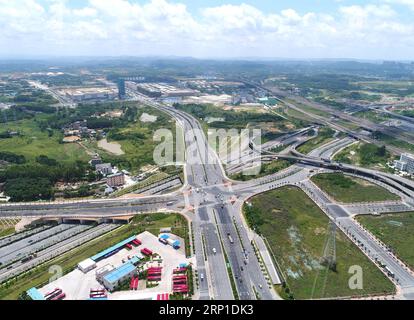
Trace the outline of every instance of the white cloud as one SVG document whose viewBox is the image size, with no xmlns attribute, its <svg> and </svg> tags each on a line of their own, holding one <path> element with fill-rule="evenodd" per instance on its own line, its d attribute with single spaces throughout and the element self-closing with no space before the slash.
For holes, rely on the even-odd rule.
<svg viewBox="0 0 414 320">
<path fill-rule="evenodd" d="M 388 3 L 377 5 L 346 5 L 339 1 L 337 11 L 322 13 L 309 12 L 301 14 L 293 9 L 286 9 L 279 12 L 264 12 L 251 5 L 244 4 L 236 5 L 225 4 L 220 6 L 203 8 L 197 16 L 190 13 L 184 4 L 162 0 L 148 0 L 142 4 L 131 0 L 90 0 L 83 6 L 74 9 L 69 6 L 69 2 L 64 0 L 51 0 L 46 6 L 35 0 L 0 0 L 0 54 L 30 50 L 34 53 L 74 54 L 141 55 L 152 54 L 214 56 L 321 57 L 398 58 L 414 56 L 414 22 L 401 22 L 391 3 L 413 4 L 414 0 L 382 0 Z"/>
<path fill-rule="evenodd" d="M 82 17 L 95 17 L 97 14 L 97 10 L 93 8 L 87 7 L 80 9 L 75 9 L 72 11 L 75 16 Z"/>
<path fill-rule="evenodd" d="M 407 6 L 412 10 L 414 11 L 414 0 L 383 0 L 386 2 L 392 4 L 396 4 L 400 5 Z"/>
</svg>

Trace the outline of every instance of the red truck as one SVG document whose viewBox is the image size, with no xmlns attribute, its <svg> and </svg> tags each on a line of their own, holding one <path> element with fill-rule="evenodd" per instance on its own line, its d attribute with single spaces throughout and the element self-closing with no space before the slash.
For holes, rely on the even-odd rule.
<svg viewBox="0 0 414 320">
<path fill-rule="evenodd" d="M 53 291 L 46 293 L 44 297 L 45 297 L 46 300 L 50 300 L 53 297 L 63 292 L 62 291 L 62 290 L 58 288 L 55 288 Z"/>
<path fill-rule="evenodd" d="M 62 294 L 62 290 L 60 289 L 55 289 L 54 291 L 50 293 L 46 296 L 45 297 L 46 300 L 54 300 L 54 298 Z"/>
<path fill-rule="evenodd" d="M 52 300 L 63 300 L 66 296 L 66 294 L 65 293 L 61 293 L 61 294 L 51 299 Z"/>
<path fill-rule="evenodd" d="M 151 256 L 153 253 L 152 251 L 146 248 L 145 248 L 141 250 L 141 253 L 147 256 Z"/>
</svg>

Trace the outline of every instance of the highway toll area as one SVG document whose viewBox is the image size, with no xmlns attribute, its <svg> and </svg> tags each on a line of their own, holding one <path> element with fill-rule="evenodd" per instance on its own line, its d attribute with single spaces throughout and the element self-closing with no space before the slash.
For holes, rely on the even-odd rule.
<svg viewBox="0 0 414 320">
<path fill-rule="evenodd" d="M 181 245 L 183 240 L 179 237 L 170 233 L 161 233 L 157 236 L 147 231 L 130 236 L 111 246 L 78 263 L 77 268 L 51 282 L 27 292 L 30 297 L 35 300 L 48 300 L 49 294 L 55 291 L 64 293 L 64 299 L 71 300 L 160 300 L 185 299 L 191 297 L 193 293 L 192 275 L 193 261 L 186 258 L 184 249 Z M 32 294 L 35 289 L 36 295 Z"/>
<path fill-rule="evenodd" d="M 361 225 L 372 233 L 377 239 L 386 244 L 388 250 L 402 260 L 409 268 L 414 269 L 414 250 L 412 244 L 414 240 L 414 212 L 403 212 L 401 213 L 391 213 L 372 216 L 373 215 L 361 215 L 356 217 L 356 219 Z"/>
<path fill-rule="evenodd" d="M 395 288 L 392 282 L 337 228 L 333 233 L 329 219 L 325 214 L 303 191 L 293 186 L 288 186 L 282 188 L 257 195 L 251 198 L 244 204 L 243 211 L 246 219 L 251 228 L 264 237 L 269 250 L 281 276 L 282 285 L 275 287 L 281 297 L 287 299 L 324 299 L 345 298 L 394 294 Z M 353 275 L 348 272 L 354 266 L 360 266 L 363 273 L 363 289 L 351 289 L 349 285 L 349 278 Z M 332 255 L 332 239 L 335 244 L 335 251 Z M 335 263 L 327 263 L 332 259 Z"/>
</svg>

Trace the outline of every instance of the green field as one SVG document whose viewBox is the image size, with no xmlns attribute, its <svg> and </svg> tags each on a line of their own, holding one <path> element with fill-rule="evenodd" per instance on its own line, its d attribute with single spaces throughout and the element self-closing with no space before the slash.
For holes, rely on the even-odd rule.
<svg viewBox="0 0 414 320">
<path fill-rule="evenodd" d="M 278 288 L 283 298 L 303 299 L 369 295 L 394 292 L 394 286 L 368 258 L 339 230 L 336 234 L 336 246 L 337 264 L 336 271 L 328 270 L 319 263 L 323 253 L 323 249 L 327 238 L 329 219 L 302 191 L 294 187 L 286 187 L 264 193 L 251 199 L 251 207 L 244 205 L 244 212 L 249 224 L 266 238 L 276 259 L 282 270 L 287 283 L 286 288 Z M 348 282 L 351 276 L 348 272 L 350 267 L 356 265 L 361 266 L 363 273 L 363 289 L 349 289 Z"/>
<path fill-rule="evenodd" d="M 404 149 L 410 152 L 414 152 L 414 145 L 404 140 L 398 139 L 378 131 L 375 131 L 372 135 L 374 139 L 378 140 L 388 145 L 389 144 L 394 146 L 400 148 Z"/>
<path fill-rule="evenodd" d="M 414 269 L 414 249 L 413 245 L 414 239 L 414 212 L 405 212 L 401 213 L 386 214 L 379 216 L 358 216 L 357 220 L 393 250 L 393 252 Z"/>
<path fill-rule="evenodd" d="M 159 129 L 163 129 L 170 130 L 174 138 L 176 135 L 175 121 L 168 115 L 156 109 L 149 107 L 140 107 L 135 118 L 139 119 L 144 112 L 157 117 L 155 122 L 149 122 L 145 123 L 138 120 L 122 125 L 124 126 L 111 129 L 108 134 L 108 142 L 116 142 L 120 144 L 122 149 L 125 153 L 124 155 L 116 156 L 97 148 L 96 144 L 92 147 L 102 153 L 103 160 L 115 164 L 121 168 L 129 170 L 135 173 L 143 166 L 154 163 L 153 155 L 155 147 L 161 142 L 154 141 L 154 133 Z"/>
<path fill-rule="evenodd" d="M 345 148 L 337 154 L 335 155 L 334 160 L 339 162 L 361 166 L 383 171 L 389 171 L 390 169 L 386 164 L 393 159 L 392 155 L 383 147 L 379 147 L 373 144 L 359 142 L 351 145 L 349 147 Z"/>
<path fill-rule="evenodd" d="M 69 252 L 35 268 L 26 273 L 14 278 L 0 286 L 0 300 L 16 300 L 22 292 L 27 290 L 34 286 L 38 287 L 47 283 L 51 275 L 48 272 L 50 266 L 55 265 L 61 266 L 65 274 L 73 270 L 77 265 L 81 261 L 133 235 L 148 231 L 158 236 L 160 228 L 172 227 L 172 232 L 188 241 L 188 227 L 187 220 L 182 216 L 178 214 L 169 214 L 158 213 L 135 216 L 131 224 L 122 226 L 114 231 L 93 240 Z"/>
<path fill-rule="evenodd" d="M 20 133 L 20 136 L 4 139 L 0 139 L 0 151 L 6 151 L 25 156 L 27 160 L 34 162 L 37 156 L 45 155 L 60 162 L 66 163 L 73 162 L 77 160 L 88 161 L 89 157 L 83 148 L 76 144 L 64 144 L 60 143 L 63 137 L 58 130 L 53 130 L 53 135 L 50 137 L 48 131 L 42 131 L 34 120 L 29 119 L 3 124 L 1 131 L 16 131 Z"/>
<path fill-rule="evenodd" d="M 370 110 L 368 111 L 361 111 L 354 114 L 356 116 L 362 119 L 372 121 L 370 122 L 378 123 L 382 123 L 380 122 L 386 121 L 390 119 L 390 116 L 384 113 L 377 112 Z"/>
<path fill-rule="evenodd" d="M 328 118 L 330 117 L 330 113 L 327 112 L 313 107 L 309 105 L 306 105 L 302 103 L 298 102 L 294 100 L 289 99 L 285 99 L 286 102 L 291 103 L 302 110 L 306 112 Z"/>
<path fill-rule="evenodd" d="M 323 174 L 318 174 L 310 179 L 323 190 L 337 201 L 346 203 L 359 202 L 383 201 L 390 200 L 398 200 L 401 198 L 396 195 L 383 188 L 364 180 L 358 178 L 346 176 L 341 173 L 327 173 Z"/>
</svg>

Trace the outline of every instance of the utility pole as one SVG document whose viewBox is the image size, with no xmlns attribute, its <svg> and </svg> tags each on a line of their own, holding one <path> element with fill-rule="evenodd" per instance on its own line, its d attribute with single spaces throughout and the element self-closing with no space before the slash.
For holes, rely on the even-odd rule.
<svg viewBox="0 0 414 320">
<path fill-rule="evenodd" d="M 326 268 L 322 271 L 323 270 L 318 270 L 314 282 L 310 299 L 313 299 L 320 274 L 322 272 L 324 273 L 322 277 L 322 285 L 320 297 L 323 298 L 325 294 L 325 292 L 329 271 L 336 272 L 336 225 L 334 221 L 330 220 L 328 227 L 328 232 L 324 246 L 322 256 L 320 260 L 320 264 Z"/>
<path fill-rule="evenodd" d="M 336 270 L 336 225 L 334 221 L 330 221 L 329 226 L 329 233 L 328 235 L 325 243 L 323 255 L 321 260 L 321 264 L 325 266 L 331 270 L 335 272 Z"/>
</svg>

